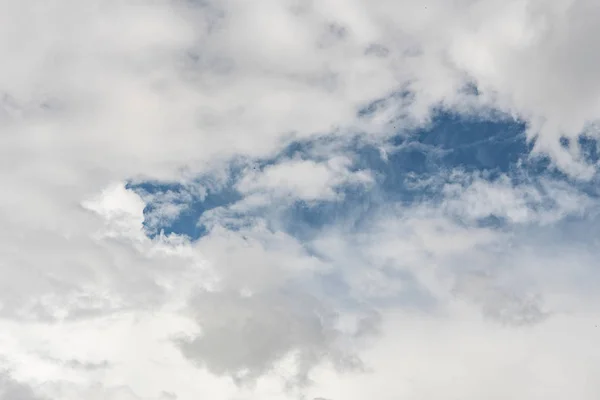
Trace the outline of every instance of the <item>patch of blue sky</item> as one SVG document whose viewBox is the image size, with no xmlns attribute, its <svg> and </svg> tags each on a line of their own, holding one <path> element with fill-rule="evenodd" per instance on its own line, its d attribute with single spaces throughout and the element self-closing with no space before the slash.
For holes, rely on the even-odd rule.
<svg viewBox="0 0 600 400">
<path fill-rule="evenodd" d="M 234 189 L 232 184 L 235 180 L 235 177 L 239 171 L 230 171 L 231 178 L 222 184 L 214 184 L 214 180 L 209 176 L 202 176 L 187 184 L 167 182 L 142 182 L 130 183 L 126 186 L 141 195 L 159 196 L 166 193 L 173 193 L 173 202 L 183 205 L 182 210 L 173 218 L 155 226 L 151 226 L 151 219 L 145 218 L 144 224 L 150 238 L 162 233 L 166 235 L 173 233 L 187 236 L 192 239 L 200 238 L 207 233 L 207 228 L 198 222 L 203 214 L 215 208 L 232 204 L 241 199 L 241 195 Z M 148 201 L 143 213 L 146 217 L 159 210 L 160 203 Z"/>
<path fill-rule="evenodd" d="M 337 144 L 330 138 L 291 143 L 280 153 L 269 159 L 255 160 L 235 160 L 229 168 L 227 180 L 221 185 L 210 185 L 211 175 L 201 176 L 189 185 L 147 182 L 129 185 L 135 191 L 153 194 L 167 191 L 190 192 L 189 186 L 197 185 L 206 189 L 202 192 L 193 194 L 191 200 L 176 218 L 158 227 L 150 235 L 163 230 L 165 234 L 178 233 L 197 239 L 206 234 L 209 228 L 200 222 L 206 213 L 233 205 L 244 197 L 234 188 L 246 168 L 262 169 L 286 159 L 295 158 L 317 160 L 326 158 L 329 154 L 318 150 L 330 146 L 342 154 L 352 157 L 352 170 L 369 170 L 375 176 L 375 185 L 371 187 L 348 185 L 338 188 L 342 198 L 336 201 L 319 201 L 315 202 L 297 201 L 277 205 L 277 216 L 279 227 L 300 238 L 306 238 L 329 225 L 343 223 L 358 227 L 382 206 L 400 203 L 406 205 L 422 202 L 433 203 L 444 200 L 443 185 L 451 180 L 452 173 L 458 171 L 467 176 L 475 174 L 480 178 L 492 182 L 502 177 L 515 184 L 539 185 L 538 181 L 543 177 L 572 184 L 588 195 L 597 196 L 597 185 L 589 182 L 574 182 L 553 167 L 546 157 L 530 157 L 533 144 L 527 141 L 525 134 L 526 126 L 523 122 L 500 116 L 487 119 L 458 115 L 446 112 L 437 112 L 428 126 L 409 133 L 404 132 L 390 138 L 385 144 L 385 151 L 377 145 L 359 140 Z M 578 141 L 586 162 L 598 163 L 597 141 L 583 136 Z M 501 226 L 506 222 L 502 216 L 490 215 L 481 218 L 479 224 L 489 226 Z M 553 201 L 549 199 L 532 207 L 547 207 Z M 150 203 L 144 213 L 152 213 L 154 205 Z M 243 219 L 252 215 L 232 214 Z M 565 141 L 564 146 L 572 145 Z M 262 212 L 258 208 L 254 213 Z"/>
</svg>

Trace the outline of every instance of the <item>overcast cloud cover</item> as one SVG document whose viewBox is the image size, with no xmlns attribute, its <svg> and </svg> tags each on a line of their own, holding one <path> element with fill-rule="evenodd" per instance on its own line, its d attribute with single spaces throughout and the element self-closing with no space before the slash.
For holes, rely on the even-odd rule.
<svg viewBox="0 0 600 400">
<path fill-rule="evenodd" d="M 600 6 L 596 0 L 52 0 L 0 0 L 0 225 L 0 400 L 263 400 L 598 399 L 600 395 L 599 155 L 600 83 Z"/>
</svg>

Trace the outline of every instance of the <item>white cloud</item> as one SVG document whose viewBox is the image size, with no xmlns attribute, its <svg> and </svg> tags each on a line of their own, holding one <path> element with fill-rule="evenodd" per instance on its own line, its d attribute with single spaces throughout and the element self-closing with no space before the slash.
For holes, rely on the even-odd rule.
<svg viewBox="0 0 600 400">
<path fill-rule="evenodd" d="M 444 186 L 445 198 L 444 206 L 449 214 L 454 214 L 463 219 L 473 221 L 492 216 L 505 219 L 509 222 L 515 224 L 551 224 L 570 216 L 580 216 L 594 209 L 594 200 L 569 184 L 540 176 L 535 183 L 529 181 L 518 183 L 512 183 L 508 177 L 502 175 L 497 181 L 491 182 L 480 177 L 457 178 L 458 183 L 450 183 Z"/>
<path fill-rule="evenodd" d="M 372 373 L 339 377 L 327 372 L 322 375 L 323 386 L 313 392 L 320 396 L 330 398 L 358 399 L 372 397 L 386 400 L 401 397 L 418 400 L 443 397 L 471 399 L 485 398 L 500 399 L 511 397 L 522 399 L 560 399 L 570 395 L 580 398 L 593 398 L 597 392 L 597 385 L 590 380 L 598 367 L 598 354 L 595 348 L 597 331 L 594 327 L 594 316 L 586 315 L 561 317 L 528 329 L 501 329 L 468 314 L 459 317 L 453 313 L 451 320 L 444 316 L 422 317 L 408 313 L 389 315 L 384 336 L 365 358 L 373 365 L 378 365 Z"/>
<path fill-rule="evenodd" d="M 247 172 L 237 185 L 237 189 L 245 195 L 256 193 L 263 196 L 271 193 L 273 197 L 296 199 L 311 202 L 322 200 L 331 201 L 341 198 L 342 194 L 336 191 L 343 185 L 356 185 L 361 186 L 368 185 L 374 181 L 368 171 L 358 171 L 354 172 L 347 170 L 351 163 L 349 159 L 342 157 L 336 157 L 323 162 L 317 162 L 310 160 L 289 160 L 265 167 L 263 171 L 258 172 L 251 170 Z"/>
</svg>

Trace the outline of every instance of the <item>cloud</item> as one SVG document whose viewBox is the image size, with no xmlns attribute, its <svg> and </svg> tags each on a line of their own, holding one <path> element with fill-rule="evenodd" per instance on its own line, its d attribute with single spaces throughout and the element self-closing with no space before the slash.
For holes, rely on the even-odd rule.
<svg viewBox="0 0 600 400">
<path fill-rule="evenodd" d="M 310 369 L 328 359 L 336 363 L 346 363 L 352 368 L 354 360 L 335 345 L 340 335 L 335 326 L 336 319 L 333 311 L 319 305 L 318 300 L 306 296 L 283 293 L 262 292 L 245 296 L 228 292 L 200 295 L 191 305 L 203 331 L 197 338 L 180 342 L 183 354 L 218 375 L 232 376 L 237 381 L 244 383 L 252 382 L 269 371 L 288 356 L 295 356 L 296 371 L 290 378 L 300 384 L 308 384 Z"/>
<path fill-rule="evenodd" d="M 262 194 L 272 192 L 275 197 L 288 197 L 309 202 L 313 202 L 321 200 L 330 201 L 335 200 L 341 195 L 335 191 L 341 185 L 369 185 L 374 180 L 367 171 L 352 172 L 348 170 L 351 160 L 341 157 L 335 157 L 324 162 L 318 163 L 311 160 L 291 160 L 278 163 L 267 167 L 259 173 L 251 171 L 244 176 L 237 185 L 238 190 L 245 195 L 256 193 Z"/>
<path fill-rule="evenodd" d="M 475 399 L 485 395 L 497 400 L 512 395 L 519 398 L 542 398 L 559 399 L 563 396 L 574 394 L 583 398 L 593 397 L 597 390 L 594 386 L 586 383 L 590 373 L 597 369 L 597 353 L 588 347 L 594 343 L 595 329 L 589 328 L 592 321 L 587 317 L 563 317 L 527 330 L 500 329 L 465 315 L 461 318 L 453 317 L 450 322 L 443 316 L 432 318 L 401 313 L 386 318 L 389 322 L 384 335 L 370 354 L 365 357 L 371 365 L 377 365 L 374 373 L 357 375 L 334 379 L 332 374 L 323 372 L 324 384 L 316 394 L 331 398 L 337 397 L 357 399 L 373 396 L 383 399 L 392 399 L 402 396 L 414 399 L 426 399 L 444 395 Z M 573 335 L 577 337 L 577 341 L 572 340 Z"/>
<path fill-rule="evenodd" d="M 33 389 L 26 384 L 18 382 L 3 374 L 0 380 L 0 398 L 8 400 L 9 399 L 36 400 L 41 400 L 45 397 L 37 396 Z"/>
<path fill-rule="evenodd" d="M 34 5 L 0 0 L 0 127 L 0 179 L 4 188 L 0 201 L 0 361 L 7 374 L 0 379 L 0 397 L 32 399 L 240 399 L 404 397 L 422 399 L 455 396 L 463 398 L 597 398 L 597 294 L 597 226 L 594 156 L 598 107 L 596 32 L 599 11 L 591 0 L 346 1 L 207 1 L 119 2 L 58 0 Z M 524 123 L 534 151 L 524 150 L 510 167 L 495 171 L 493 150 L 475 173 L 458 160 L 448 165 L 428 154 L 451 151 L 438 143 L 419 146 L 400 165 L 392 152 L 407 137 L 418 141 L 441 110 L 465 122 L 507 115 Z M 205 227 L 199 238 L 159 230 L 193 214 Z M 401 194 L 390 182 L 413 182 L 411 196 Z M 526 163 L 539 153 L 547 155 L 548 169 Z M 357 144 L 367 143 L 388 158 L 356 150 Z M 212 196 L 226 192 L 225 200 L 208 205 Z M 312 227 L 299 233 L 297 220 Z M 311 151 L 290 151 L 308 144 Z"/>
<path fill-rule="evenodd" d="M 538 176 L 536 184 L 528 181 L 513 183 L 509 177 L 503 176 L 492 182 L 484 178 L 460 175 L 444 186 L 445 202 L 444 206 L 449 214 L 453 214 L 464 220 L 474 221 L 492 216 L 504 219 L 513 224 L 550 224 L 570 216 L 580 216 L 593 210 L 595 203 L 590 196 L 567 183 Z"/>
</svg>

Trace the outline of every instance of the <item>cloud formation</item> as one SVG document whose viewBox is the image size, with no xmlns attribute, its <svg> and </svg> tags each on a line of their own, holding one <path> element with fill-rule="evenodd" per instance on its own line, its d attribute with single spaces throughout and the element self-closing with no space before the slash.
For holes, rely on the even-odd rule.
<svg viewBox="0 0 600 400">
<path fill-rule="evenodd" d="M 596 399 L 600 390 L 594 379 L 600 369 L 598 349 L 597 265 L 597 122 L 600 112 L 596 53 L 600 11 L 592 0 L 503 0 L 413 1 L 266 0 L 251 3 L 239 0 L 97 1 L 61 0 L 29 3 L 0 0 L 0 150 L 0 178 L 5 187 L 0 200 L 0 399 L 24 399 L 222 400 L 287 399 L 437 398 Z"/>
</svg>

